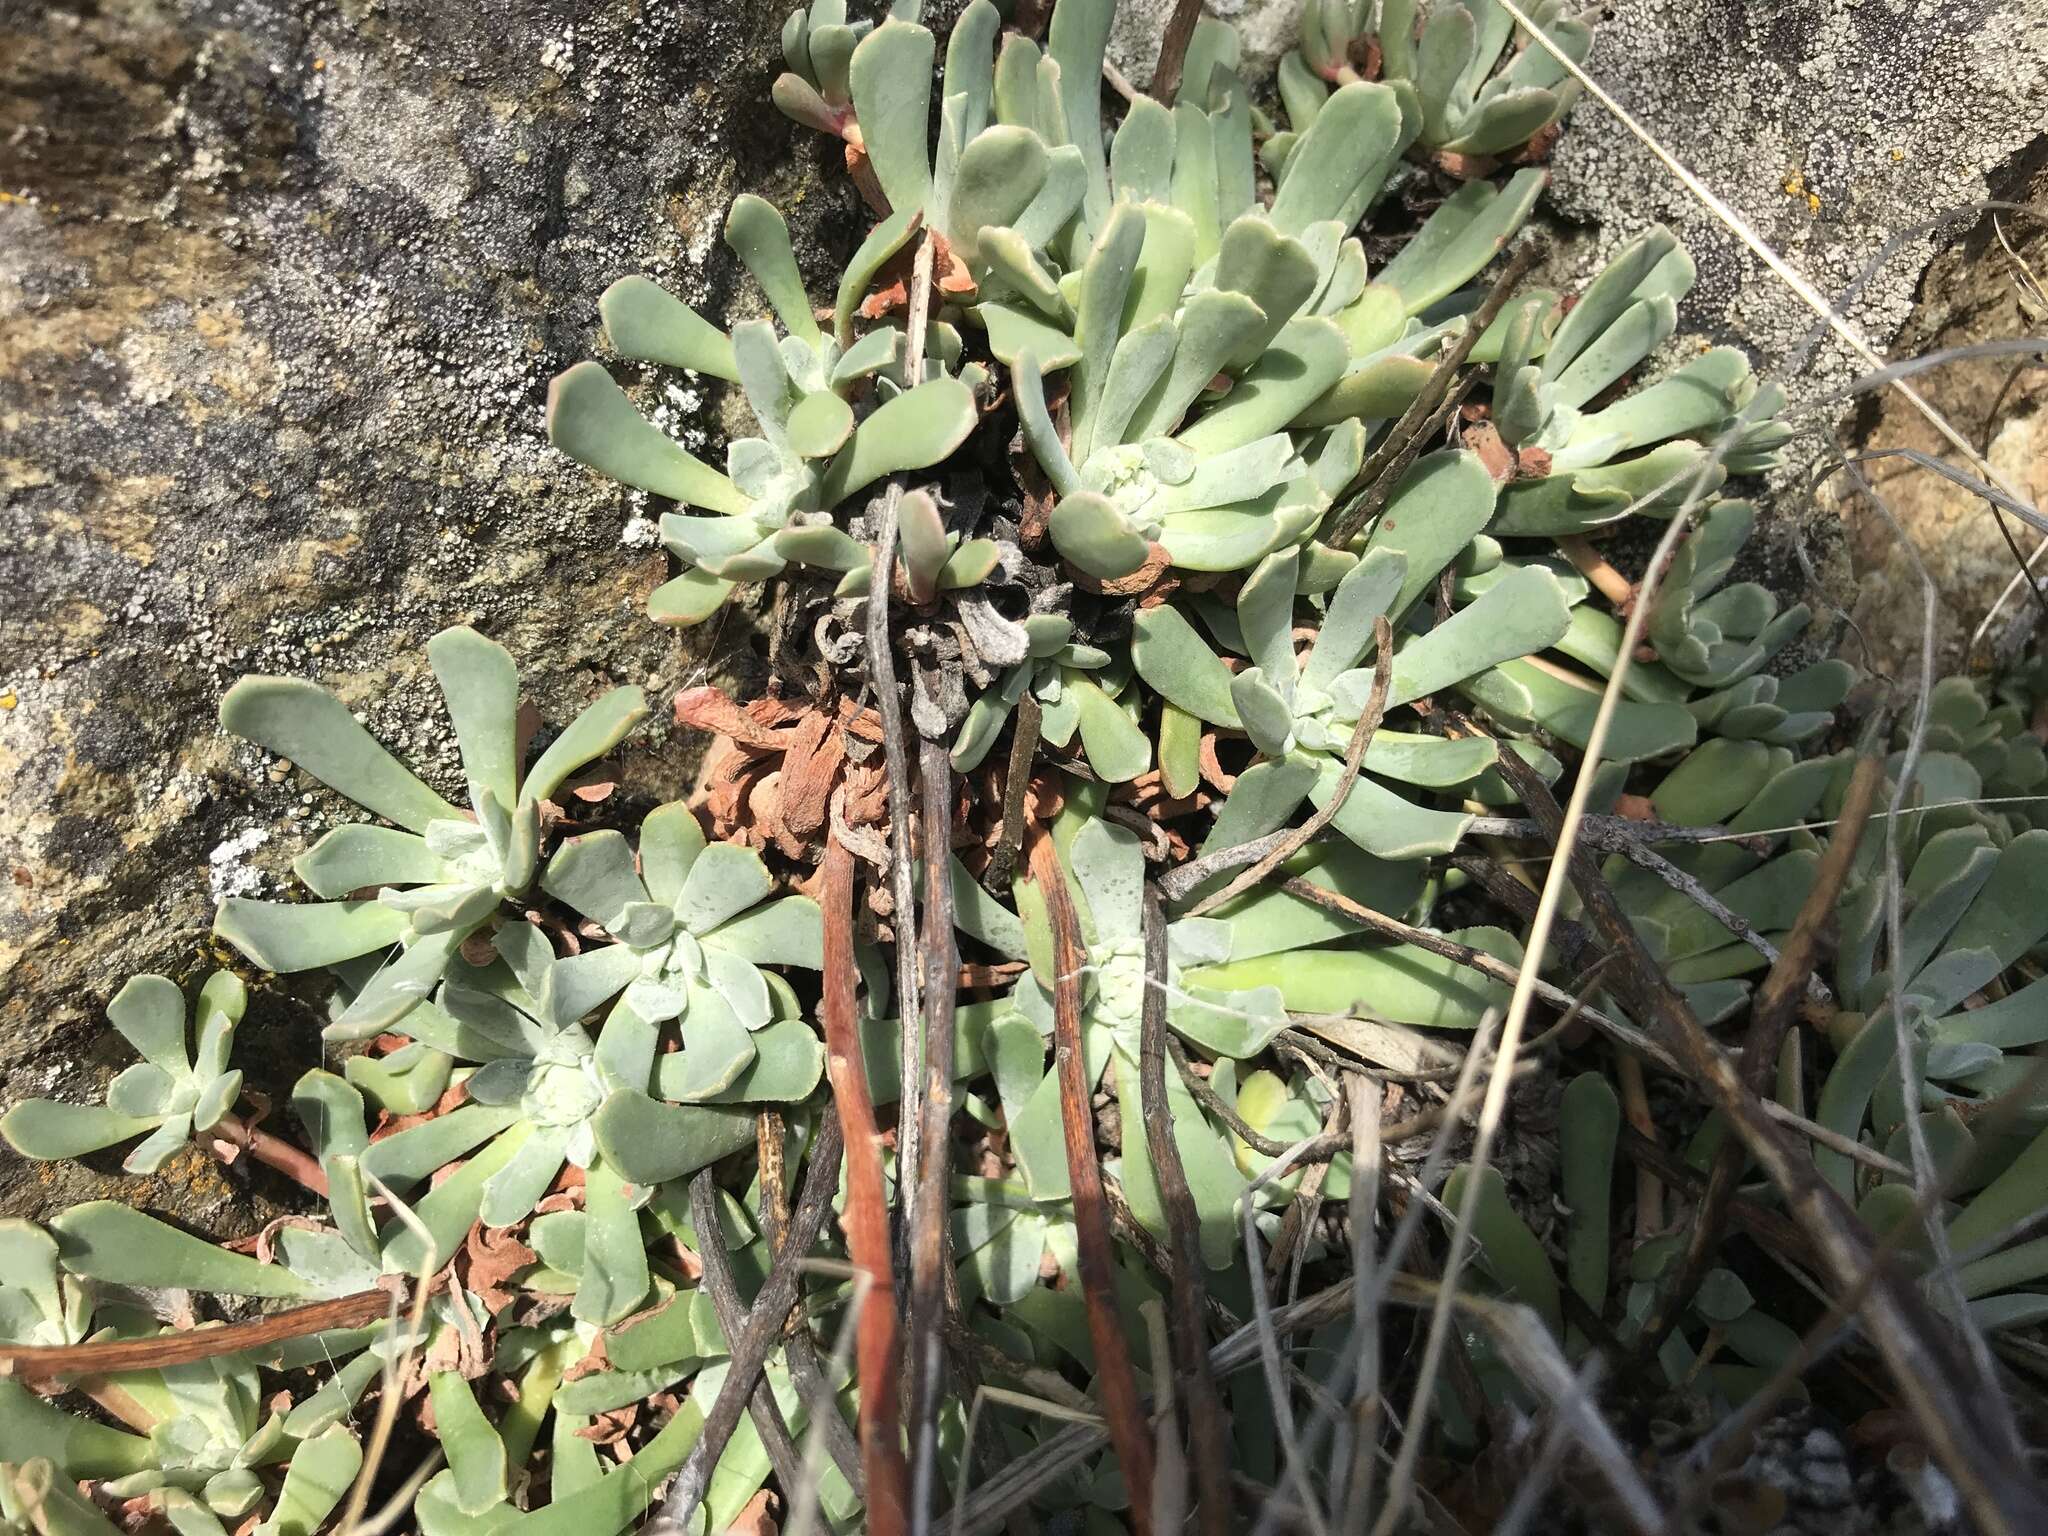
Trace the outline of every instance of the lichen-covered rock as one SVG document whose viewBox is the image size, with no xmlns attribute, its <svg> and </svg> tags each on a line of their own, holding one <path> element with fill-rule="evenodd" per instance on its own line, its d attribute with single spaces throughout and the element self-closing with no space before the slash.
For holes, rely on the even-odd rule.
<svg viewBox="0 0 2048 1536">
<path fill-rule="evenodd" d="M 754 309 L 718 236 L 726 203 L 742 187 L 774 194 L 821 272 L 845 251 L 853 192 L 766 104 L 783 6 L 596 4 L 571 25 L 545 0 L 495 5 L 110 2 L 0 6 L 0 584 L 0 870 L 0 1097 L 90 1093 L 115 1063 L 98 1059 L 103 1003 L 132 971 L 185 975 L 210 962 L 205 934 L 216 896 L 263 892 L 341 803 L 219 731 L 214 714 L 225 687 L 247 670 L 332 677 L 409 761 L 453 769 L 453 742 L 423 735 L 440 714 L 421 645 L 445 624 L 470 621 L 512 649 L 552 723 L 617 682 L 663 696 L 704 668 L 729 676 L 746 621 L 681 641 L 644 620 L 644 598 L 667 564 L 629 496 L 549 450 L 541 432 L 546 380 L 592 347 L 598 293 L 620 273 L 641 269 L 717 313 Z M 263 989 L 246 1037 L 287 1082 L 318 1057 L 311 997 Z M 132 1198 L 221 1232 L 238 1182 L 184 1153 Z M 0 1212 L 39 1215 L 86 1197 L 89 1177 L 0 1155 Z M 656 722 L 628 750 L 627 779 L 665 797 L 687 782 L 687 755 Z M 714 425 L 711 392 L 671 392 L 662 415 L 687 438 Z"/>
</svg>

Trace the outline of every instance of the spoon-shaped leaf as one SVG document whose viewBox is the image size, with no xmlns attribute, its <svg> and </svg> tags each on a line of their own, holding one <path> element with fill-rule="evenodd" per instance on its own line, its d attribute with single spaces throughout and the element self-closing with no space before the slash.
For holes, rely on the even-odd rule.
<svg viewBox="0 0 2048 1536">
<path fill-rule="evenodd" d="M 90 1201 L 64 1211 L 49 1223 L 67 1271 L 112 1284 L 153 1287 L 175 1286 L 208 1293 L 300 1300 L 318 1298 L 319 1288 L 285 1267 L 263 1263 L 193 1236 L 116 1200 Z"/>
<path fill-rule="evenodd" d="M 1476 601 L 1397 650 L 1388 702 L 1391 707 L 1440 691 L 1502 662 L 1545 650 L 1563 636 L 1570 624 L 1570 610 L 1559 582 L 1546 568 L 1524 565 L 1493 585 Z"/>
<path fill-rule="evenodd" d="M 841 450 L 854 427 L 853 412 L 845 400 L 831 391 L 821 390 L 805 394 L 790 411 L 785 426 L 790 448 L 804 459 L 827 458 Z"/>
<path fill-rule="evenodd" d="M 964 260 L 982 259 L 981 241 L 984 231 L 1001 231 L 1011 236 L 1010 255 L 1014 258 L 1023 242 L 1009 228 L 1040 191 L 1049 171 L 1050 157 L 1043 139 L 1024 127 L 1000 125 L 988 129 L 970 141 L 959 159 L 947 212 L 948 237 Z"/>
<path fill-rule="evenodd" d="M 625 484 L 679 501 L 726 513 L 743 511 L 748 502 L 729 479 L 685 450 L 639 413 L 601 365 L 586 361 L 557 376 L 549 386 L 547 421 L 549 442 L 583 464 Z"/>
<path fill-rule="evenodd" d="M 1176 608 L 1163 605 L 1140 610 L 1133 623 L 1132 660 L 1139 674 L 1154 691 L 1184 711 L 1210 723 L 1235 728 L 1241 723 L 1231 695 L 1231 674 Z"/>
<path fill-rule="evenodd" d="M 890 19 L 868 34 L 852 52 L 848 80 L 865 147 L 892 212 L 925 207 L 931 192 L 931 170 L 928 152 L 928 123 L 935 40 L 925 27 Z"/>
<path fill-rule="evenodd" d="M 933 378 L 885 403 L 857 425 L 847 446 L 834 458 L 820 481 L 820 502 L 827 507 L 835 506 L 881 477 L 904 470 L 926 468 L 949 457 L 971 433 L 977 417 L 972 390 L 958 378 Z"/>
<path fill-rule="evenodd" d="M 1402 114 L 1394 91 L 1383 85 L 1355 81 L 1333 93 L 1289 154 L 1270 215 L 1273 225 L 1284 234 L 1296 235 L 1318 221 L 1334 219 L 1347 230 L 1362 216 L 1413 135 Z"/>
<path fill-rule="evenodd" d="M 737 373 L 729 337 L 645 276 L 629 276 L 614 283 L 599 299 L 600 314 L 613 348 L 624 356 L 697 371 L 728 381 L 736 381 Z"/>
<path fill-rule="evenodd" d="M 1318 317 L 1299 318 L 1282 328 L 1261 360 L 1245 373 L 1225 397 L 1178 434 L 1179 441 L 1198 454 L 1216 454 L 1254 441 L 1286 426 L 1343 375 L 1348 354 L 1343 332 L 1331 321 Z"/>
<path fill-rule="evenodd" d="M 753 194 L 743 194 L 731 205 L 724 232 L 725 241 L 757 280 L 786 331 L 816 349 L 823 341 L 794 258 L 787 223 L 774 205 Z"/>
<path fill-rule="evenodd" d="M 428 642 L 427 652 L 449 710 L 469 783 L 488 790 L 505 806 L 517 801 L 517 761 L 516 720 L 519 688 L 517 670 L 508 652 L 467 627 L 443 629 Z"/>
<path fill-rule="evenodd" d="M 745 1109 L 700 1104 L 670 1105 L 633 1091 L 613 1093 L 592 1121 L 598 1144 L 606 1160 L 636 1183 L 655 1184 L 684 1176 L 754 1142 L 754 1113 Z"/>
<path fill-rule="evenodd" d="M 418 832 L 432 820 L 460 820 L 462 815 L 405 768 L 355 719 L 346 706 L 324 689 L 300 679 L 254 676 L 238 681 L 221 702 L 220 719 L 226 729 L 284 757 L 365 808 Z"/>
</svg>

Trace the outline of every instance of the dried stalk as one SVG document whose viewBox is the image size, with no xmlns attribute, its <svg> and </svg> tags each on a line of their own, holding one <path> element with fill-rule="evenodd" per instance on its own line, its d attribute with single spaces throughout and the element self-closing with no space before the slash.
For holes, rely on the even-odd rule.
<svg viewBox="0 0 2048 1536">
<path fill-rule="evenodd" d="M 1154 100 L 1170 107 L 1180 86 L 1186 53 L 1202 9 L 1200 0 L 1178 0 L 1162 37 L 1161 49 L 1148 92 Z M 1205 82 L 1196 82 L 1198 97 L 1206 99 Z"/>
<path fill-rule="evenodd" d="M 1043 895 L 1054 938 L 1054 1042 L 1082 1288 L 1105 1416 L 1130 1496 L 1130 1518 L 1137 1536 L 1151 1536 L 1150 1508 L 1154 1466 L 1151 1434 L 1142 1411 L 1122 1326 L 1116 1310 L 1114 1256 L 1100 1168 L 1096 1156 L 1091 1100 L 1081 1040 L 1081 972 L 1085 964 L 1078 919 L 1050 838 L 1041 836 L 1029 851 L 1030 870 Z"/>
<path fill-rule="evenodd" d="M 907 1098 L 924 1078 L 924 1038 L 918 1026 L 920 993 L 916 946 L 910 941 L 915 929 L 916 899 L 909 787 L 913 781 L 907 732 L 894 660 L 889 607 L 897 562 L 898 511 L 904 487 L 900 477 L 893 477 L 869 507 L 875 551 L 866 614 L 867 663 L 881 725 L 889 789 L 898 1017 L 903 1024 L 898 1079 Z M 935 255 L 929 231 L 918 242 L 910 282 L 905 344 L 905 388 L 914 388 L 922 379 L 926 328 Z M 914 1113 L 898 1120 L 898 1171 L 906 1185 L 914 1180 L 920 1165 L 922 1124 Z"/>
<path fill-rule="evenodd" d="M 1006 894 L 1025 831 L 1025 811 L 1032 766 L 1041 738 L 1042 707 L 1028 689 L 1019 698 L 1013 714 L 1012 739 L 1007 765 L 1001 829 L 984 878 L 984 886 L 1000 897 Z"/>
<path fill-rule="evenodd" d="M 784 1334 L 785 1358 L 801 1400 L 811 1407 L 811 1433 L 821 1436 L 826 1451 L 857 1496 L 864 1496 L 858 1443 L 841 1413 L 803 1311 L 794 1307 Z M 784 1167 L 784 1122 L 780 1112 L 766 1108 L 757 1115 L 757 1148 L 764 1199 L 760 1226 L 772 1252 L 779 1248 L 790 1214 Z"/>
<path fill-rule="evenodd" d="M 921 816 L 925 893 L 921 936 L 926 1078 L 921 1105 L 914 1095 L 914 1080 L 906 1079 L 899 1122 L 922 1116 L 921 1156 L 916 1168 L 908 1225 L 911 1251 L 910 1337 L 913 1342 L 912 1395 L 914 1519 L 921 1528 L 937 1476 L 938 1422 L 946 1387 L 944 1323 L 949 1262 L 950 1129 L 954 1072 L 955 1010 L 959 964 L 950 850 L 952 770 L 943 744 L 926 739 L 920 741 Z M 907 925 L 898 923 L 899 945 L 907 947 Z"/>
<path fill-rule="evenodd" d="M 1220 1392 L 1208 1368 L 1205 1283 L 1198 1243 L 1199 1217 L 1172 1132 L 1172 1116 L 1166 1096 L 1164 1062 L 1167 1046 L 1167 947 L 1163 906 L 1157 891 L 1148 885 L 1145 893 L 1144 928 L 1147 987 L 1143 995 L 1139 1065 L 1140 1097 L 1147 1146 L 1167 1220 L 1172 1264 L 1170 1274 L 1171 1353 L 1188 1402 L 1187 1419 L 1198 1495 L 1199 1529 L 1203 1536 L 1230 1536 L 1232 1505 L 1227 1474 L 1230 1463 L 1228 1423 Z M 1184 1076 L 1190 1076 L 1176 1043 L 1172 1050 Z"/>
<path fill-rule="evenodd" d="M 862 1058 L 855 991 L 857 972 L 853 951 L 853 857 L 834 833 L 828 840 L 823 864 L 824 954 L 822 1017 L 827 1047 L 827 1071 L 846 1142 L 847 1196 L 842 1221 L 851 1260 L 868 1285 L 859 1320 L 855 1370 L 860 1389 L 859 1435 L 870 1529 L 882 1536 L 900 1536 L 907 1530 L 908 1472 L 901 1445 L 898 1401 L 900 1369 L 888 1213 L 885 1206 L 880 1137 Z"/>
<path fill-rule="evenodd" d="M 690 1181 L 689 1196 L 698 1254 L 703 1267 L 702 1283 L 709 1294 L 720 1325 L 728 1339 L 737 1339 L 748 1324 L 747 1306 L 740 1295 L 719 1221 L 716 1183 L 710 1168 L 701 1169 Z M 800 1485 L 803 1460 L 771 1389 L 765 1379 L 756 1384 L 745 1405 L 781 1486 L 790 1491 Z"/>
<path fill-rule="evenodd" d="M 269 1346 L 287 1340 L 335 1329 L 361 1327 L 390 1314 L 394 1306 L 404 1304 L 403 1290 L 376 1288 L 234 1324 L 204 1327 L 143 1339 L 118 1339 L 64 1346 L 0 1345 L 0 1377 L 21 1375 L 42 1378 L 108 1374 L 190 1363 Z"/>
</svg>

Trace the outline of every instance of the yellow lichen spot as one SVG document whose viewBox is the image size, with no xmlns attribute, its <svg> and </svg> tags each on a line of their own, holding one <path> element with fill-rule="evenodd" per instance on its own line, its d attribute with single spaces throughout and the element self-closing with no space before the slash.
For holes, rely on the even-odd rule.
<svg viewBox="0 0 2048 1536">
<path fill-rule="evenodd" d="M 1889 154 L 1890 159 L 1895 163 L 1903 161 L 1906 156 L 1906 152 L 1903 147 L 1894 146 L 1890 149 Z"/>
<path fill-rule="evenodd" d="M 1821 206 L 1821 198 L 1816 194 L 1809 192 L 1807 196 L 1807 202 L 1810 213 L 1818 213 Z"/>
<path fill-rule="evenodd" d="M 0 692 L 0 710 L 12 710 L 16 708 L 19 702 L 17 694 L 12 688 Z"/>
<path fill-rule="evenodd" d="M 312 69 L 316 72 L 324 71 L 326 64 L 325 58 L 315 58 L 312 62 Z"/>
</svg>

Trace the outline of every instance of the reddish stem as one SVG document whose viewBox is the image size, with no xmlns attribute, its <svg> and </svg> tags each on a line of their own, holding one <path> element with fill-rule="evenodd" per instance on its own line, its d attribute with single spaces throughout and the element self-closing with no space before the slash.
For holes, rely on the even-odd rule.
<svg viewBox="0 0 2048 1536">
<path fill-rule="evenodd" d="M 1115 1298 L 1113 1253 L 1108 1208 L 1095 1147 L 1091 1097 L 1082 1050 L 1080 976 L 1084 963 L 1078 919 L 1050 837 L 1040 835 L 1030 851 L 1030 871 L 1043 895 L 1054 938 L 1054 1043 L 1075 1223 L 1081 1287 L 1110 1438 L 1121 1464 L 1129 1497 L 1129 1515 L 1137 1536 L 1151 1536 L 1154 1463 L 1151 1431 L 1140 1401 Z"/>
<path fill-rule="evenodd" d="M 847 1189 L 843 1219 L 851 1261 L 869 1279 L 858 1322 L 856 1358 L 860 1396 L 859 1435 L 867 1496 L 868 1529 L 877 1536 L 900 1536 L 907 1530 L 908 1470 L 902 1447 L 899 1412 L 900 1357 L 889 1226 L 885 1204 L 879 1130 L 865 1072 L 857 1020 L 856 967 L 853 951 L 853 857 L 834 832 L 828 838 L 822 869 L 821 903 L 825 914 L 822 1019 L 827 1044 L 826 1067 L 844 1134 Z"/>
<path fill-rule="evenodd" d="M 225 1142 L 297 1182 L 312 1193 L 324 1199 L 329 1191 L 327 1178 L 318 1161 L 306 1152 L 270 1133 L 254 1128 L 232 1113 L 228 1113 L 213 1127 L 202 1135 L 207 1149 L 220 1155 L 213 1145 L 215 1141 Z"/>
</svg>

